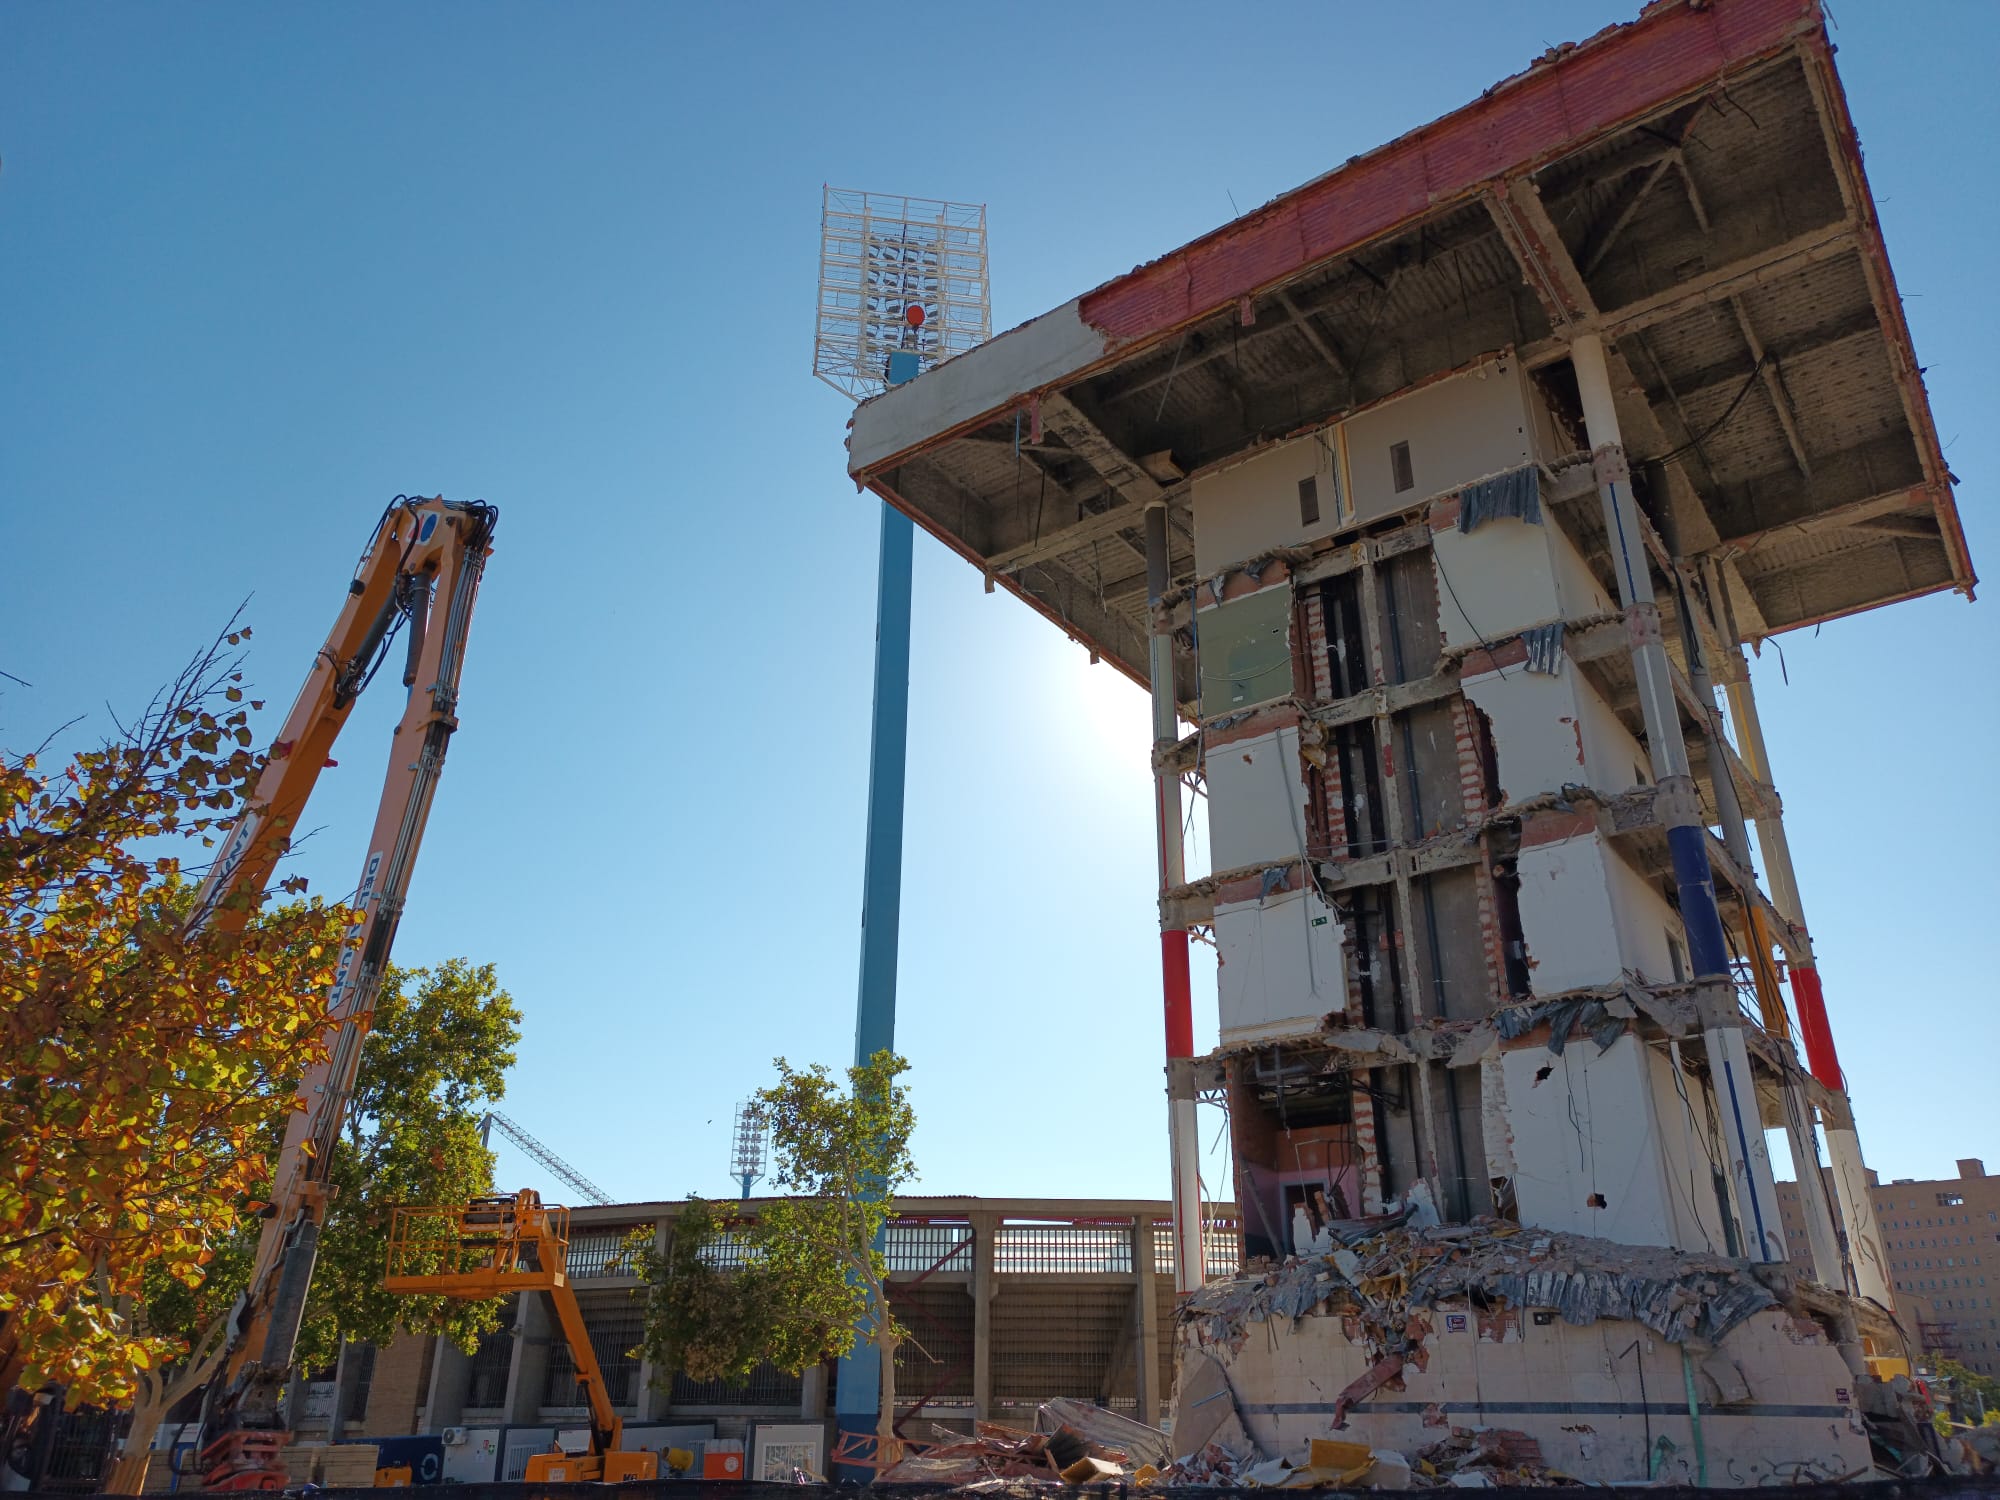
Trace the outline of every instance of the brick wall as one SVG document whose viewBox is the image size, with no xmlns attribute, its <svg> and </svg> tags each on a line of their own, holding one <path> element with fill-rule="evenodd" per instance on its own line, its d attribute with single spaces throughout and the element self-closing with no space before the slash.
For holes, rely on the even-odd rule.
<svg viewBox="0 0 2000 1500">
<path fill-rule="evenodd" d="M 378 1348 L 361 1434 L 370 1437 L 400 1436 L 417 1432 L 428 1390 L 435 1340 L 433 1336 L 401 1333 L 386 1347 Z"/>
</svg>

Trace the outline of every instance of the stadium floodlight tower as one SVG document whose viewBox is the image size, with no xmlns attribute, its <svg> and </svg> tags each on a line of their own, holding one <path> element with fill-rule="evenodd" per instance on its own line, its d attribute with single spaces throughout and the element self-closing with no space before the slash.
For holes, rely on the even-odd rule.
<svg viewBox="0 0 2000 1500">
<path fill-rule="evenodd" d="M 739 1104 L 735 1113 L 730 1169 L 741 1188 L 741 1198 L 747 1200 L 755 1182 L 764 1175 L 766 1159 L 766 1122 L 761 1105 L 753 1097 Z"/>
<path fill-rule="evenodd" d="M 985 341 L 991 333 L 984 206 L 824 188 L 814 374 L 859 402 Z M 880 1050 L 893 1051 L 907 735 L 913 539 L 912 519 L 885 503 L 881 515 L 877 629 L 855 1061 L 863 1065 Z M 859 1339 L 841 1364 L 836 1393 L 836 1417 L 842 1451 L 863 1453 L 880 1415 L 880 1353 Z M 871 1478 L 866 1469 L 843 1463 L 838 1478 Z"/>
<path fill-rule="evenodd" d="M 984 206 L 827 188 L 823 189 L 822 234 L 814 374 L 858 402 L 985 341 L 991 335 Z"/>
</svg>

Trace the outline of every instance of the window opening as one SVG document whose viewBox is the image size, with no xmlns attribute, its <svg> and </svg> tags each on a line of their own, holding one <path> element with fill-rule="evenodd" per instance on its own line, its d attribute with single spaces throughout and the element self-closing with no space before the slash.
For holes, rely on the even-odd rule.
<svg viewBox="0 0 2000 1500">
<path fill-rule="evenodd" d="M 1401 493 L 1415 488 L 1410 445 L 1406 440 L 1391 445 L 1390 454 L 1394 492 Z"/>
</svg>

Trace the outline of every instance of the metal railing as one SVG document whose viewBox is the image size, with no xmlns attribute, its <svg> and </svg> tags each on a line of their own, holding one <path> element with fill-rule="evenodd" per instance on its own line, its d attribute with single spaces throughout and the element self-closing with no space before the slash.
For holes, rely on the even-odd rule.
<svg viewBox="0 0 2000 1500">
<path fill-rule="evenodd" d="M 1236 1275 L 1241 1265 L 1239 1226 L 1234 1220 L 1213 1219 L 1205 1222 L 1202 1235 L 1205 1279 L 1225 1279 Z M 1153 1236 L 1155 1273 L 1164 1276 L 1175 1274 L 1176 1258 L 1172 1224 L 1170 1220 L 1155 1221 Z"/>
<path fill-rule="evenodd" d="M 1132 1234 L 1130 1226 L 1046 1223 L 1004 1223 L 996 1228 L 993 1252 L 995 1272 L 1003 1274 L 1052 1274 L 1131 1273 L 1133 1269 Z"/>
<path fill-rule="evenodd" d="M 566 1262 L 569 1211 L 562 1207 L 522 1207 L 513 1200 L 492 1199 L 456 1206 L 399 1207 L 393 1210 L 387 1253 L 387 1278 L 460 1278 L 484 1275 L 501 1276 L 564 1270 Z M 553 1265 L 541 1264 L 545 1256 L 555 1259 Z"/>
<path fill-rule="evenodd" d="M 573 1279 L 594 1277 L 635 1276 L 638 1269 L 638 1253 L 627 1241 L 633 1227 L 643 1228 L 648 1226 L 633 1226 L 605 1231 L 595 1230 L 579 1231 L 569 1244 L 567 1258 L 568 1275 Z"/>
<path fill-rule="evenodd" d="M 887 1226 L 884 1251 L 890 1272 L 970 1272 L 974 1265 L 973 1232 L 970 1223 L 893 1221 Z"/>
</svg>

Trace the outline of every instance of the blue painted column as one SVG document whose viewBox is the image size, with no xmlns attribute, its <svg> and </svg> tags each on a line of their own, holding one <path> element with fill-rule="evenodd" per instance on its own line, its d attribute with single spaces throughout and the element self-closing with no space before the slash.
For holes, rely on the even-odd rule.
<svg viewBox="0 0 2000 1500">
<path fill-rule="evenodd" d="M 882 511 L 878 580 L 878 610 L 860 966 L 854 1060 L 863 1065 L 878 1051 L 894 1050 L 896 993 L 907 744 L 912 593 L 913 524 L 906 515 L 884 504 Z M 879 1353 L 873 1345 L 858 1343 L 839 1364 L 835 1403 L 837 1441 L 853 1433 L 873 1435 L 879 1423 L 881 1378 Z M 865 1482 L 874 1476 L 868 1469 L 842 1464 L 834 1477 Z"/>
</svg>

